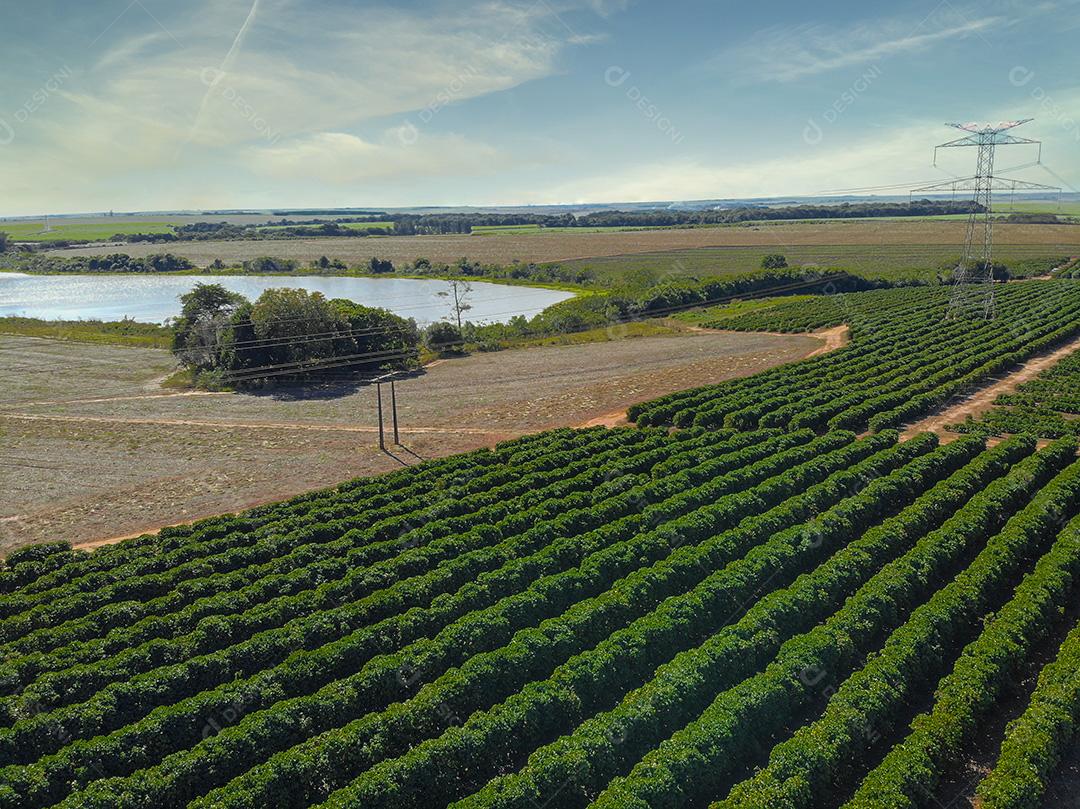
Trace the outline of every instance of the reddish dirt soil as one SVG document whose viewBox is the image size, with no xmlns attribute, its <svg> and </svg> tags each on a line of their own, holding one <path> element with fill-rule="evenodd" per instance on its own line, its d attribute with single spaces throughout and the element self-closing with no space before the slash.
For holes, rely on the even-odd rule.
<svg viewBox="0 0 1080 809">
<path fill-rule="evenodd" d="M 926 431 L 938 431 L 945 439 L 954 438 L 958 435 L 945 429 L 947 425 L 962 422 L 970 414 L 974 419 L 990 410 L 999 395 L 1015 391 L 1019 385 L 1034 378 L 1073 352 L 1080 350 L 1080 336 L 1057 348 L 1032 358 L 1007 376 L 999 378 L 955 404 L 949 406 L 906 428 L 903 433 L 904 438 Z"/>
<path fill-rule="evenodd" d="M 521 349 L 435 362 L 422 375 L 397 383 L 401 446 L 393 446 L 387 413 L 387 453 L 378 449 L 375 389 L 341 382 L 258 395 L 174 395 L 151 389 L 172 364 L 167 352 L 12 337 L 0 337 L 0 387 L 6 389 L 0 412 L 0 553 L 25 543 L 60 538 L 77 543 L 99 543 L 218 513 L 229 512 L 430 458 L 461 452 L 548 427 L 619 422 L 630 404 L 684 388 L 721 381 L 799 359 L 824 347 L 816 336 L 712 332 L 622 339 L 604 343 Z"/>
<path fill-rule="evenodd" d="M 850 332 L 848 326 L 842 325 L 832 328 L 819 330 L 809 333 L 814 337 L 822 340 L 822 344 L 804 357 L 809 358 L 830 352 L 846 346 L 850 341 Z M 612 427 L 623 426 L 630 423 L 627 417 L 626 409 L 624 408 L 584 422 L 578 426 L 585 427 L 601 426 Z M 733 335 L 744 334 L 744 332 L 711 329 L 699 326 L 685 326 L 684 331 L 706 334 L 726 334 Z M 763 334 L 779 337 L 791 336 L 785 333 L 771 332 L 755 332 L 755 334 Z"/>
<path fill-rule="evenodd" d="M 824 339 L 824 345 L 815 350 L 808 355 L 808 358 L 827 353 L 847 346 L 850 342 L 850 331 L 848 325 L 842 325 L 828 329 L 823 329 L 811 333 L 815 336 Z"/>
</svg>

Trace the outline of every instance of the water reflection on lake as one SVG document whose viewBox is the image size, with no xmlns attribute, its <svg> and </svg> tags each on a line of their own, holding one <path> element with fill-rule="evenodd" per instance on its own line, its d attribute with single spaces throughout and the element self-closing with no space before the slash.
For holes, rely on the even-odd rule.
<svg viewBox="0 0 1080 809">
<path fill-rule="evenodd" d="M 15 315 L 52 320 L 96 319 L 110 321 L 129 318 L 142 322 L 160 323 L 180 313 L 179 296 L 191 290 L 198 283 L 218 283 L 253 300 L 268 288 L 289 287 L 321 292 L 328 298 L 345 298 L 360 304 L 385 308 L 423 324 L 451 318 L 449 299 L 438 294 L 449 290 L 449 282 L 435 280 L 309 276 L 163 276 L 130 274 L 116 275 L 30 275 L 0 272 L 0 316 Z M 572 293 L 554 290 L 473 282 L 466 319 L 476 323 L 504 322 L 517 315 L 531 317 L 550 305 L 572 297 Z"/>
</svg>

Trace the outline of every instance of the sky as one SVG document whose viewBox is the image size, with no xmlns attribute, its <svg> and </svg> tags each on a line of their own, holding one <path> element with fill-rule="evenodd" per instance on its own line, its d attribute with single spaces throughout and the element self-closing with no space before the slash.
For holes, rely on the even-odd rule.
<svg viewBox="0 0 1080 809">
<path fill-rule="evenodd" d="M 996 166 L 1011 176 L 1075 190 L 1080 187 L 1080 0 L 855 3 L 604 0 L 188 0 L 39 0 L 33 3 L 4 0 L 0 19 L 0 216 L 73 212 L 292 207 L 538 204 L 811 195 L 842 189 L 937 182 L 973 173 L 975 150 L 951 149 L 932 167 L 933 146 L 956 136 L 944 123 L 1035 118 L 1015 133 L 1044 141 L 1041 167 L 1032 146 L 1001 149 Z"/>
</svg>

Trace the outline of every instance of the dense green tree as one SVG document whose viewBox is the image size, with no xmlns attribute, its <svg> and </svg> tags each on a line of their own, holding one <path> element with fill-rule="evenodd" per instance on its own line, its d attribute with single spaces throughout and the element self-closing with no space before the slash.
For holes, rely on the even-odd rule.
<svg viewBox="0 0 1080 809">
<path fill-rule="evenodd" d="M 400 369 L 408 366 L 419 342 L 419 333 L 415 320 L 402 318 L 385 309 L 363 306 L 347 299 L 333 299 L 330 304 L 344 329 L 335 344 L 335 356 L 355 355 L 362 364 L 358 366 L 371 370 L 382 369 Z"/>
<path fill-rule="evenodd" d="M 235 311 L 246 301 L 241 295 L 230 291 L 220 284 L 209 284 L 197 283 L 191 292 L 181 296 L 182 309 L 181 314 L 174 323 L 173 350 L 185 364 L 200 370 L 210 369 L 219 363 L 222 338 Z"/>
<path fill-rule="evenodd" d="M 182 298 L 184 309 L 177 323 L 174 351 L 184 363 L 200 372 L 200 379 L 218 382 L 257 382 L 270 377 L 292 378 L 318 374 L 324 371 L 369 373 L 411 366 L 419 339 L 415 323 L 383 309 L 366 307 L 344 299 L 327 300 L 322 294 L 292 288 L 268 289 L 253 303 L 219 285 L 201 284 Z"/>
<path fill-rule="evenodd" d="M 462 349 L 463 338 L 461 330 L 452 323 L 441 321 L 429 325 L 424 333 L 424 342 L 429 349 L 443 354 L 452 353 L 459 353 Z"/>
<path fill-rule="evenodd" d="M 253 305 L 250 318 L 257 344 L 243 348 L 240 353 L 249 352 L 259 365 L 287 365 L 308 363 L 324 360 L 334 355 L 336 333 L 348 330 L 346 325 L 325 297 L 320 293 L 291 288 L 267 289 Z"/>
<path fill-rule="evenodd" d="M 263 256 L 243 262 L 243 269 L 245 273 L 262 274 L 287 273 L 294 272 L 297 268 L 297 262 L 293 260 L 289 259 L 276 258 L 267 256 Z"/>
</svg>

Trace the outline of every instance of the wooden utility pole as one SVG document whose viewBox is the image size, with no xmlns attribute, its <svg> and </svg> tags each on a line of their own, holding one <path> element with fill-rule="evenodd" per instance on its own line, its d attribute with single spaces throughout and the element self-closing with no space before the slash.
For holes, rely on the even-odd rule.
<svg viewBox="0 0 1080 809">
<path fill-rule="evenodd" d="M 393 372 L 374 379 L 377 390 L 377 407 L 379 427 L 379 448 L 385 451 L 386 447 L 385 440 L 383 402 L 381 391 L 381 385 L 388 380 L 390 388 L 390 402 L 394 445 L 400 445 L 395 381 Z"/>
<path fill-rule="evenodd" d="M 394 444 L 400 446 L 398 424 L 398 417 L 396 403 L 396 394 L 394 380 L 391 376 L 390 384 L 392 417 L 393 424 Z"/>
</svg>

